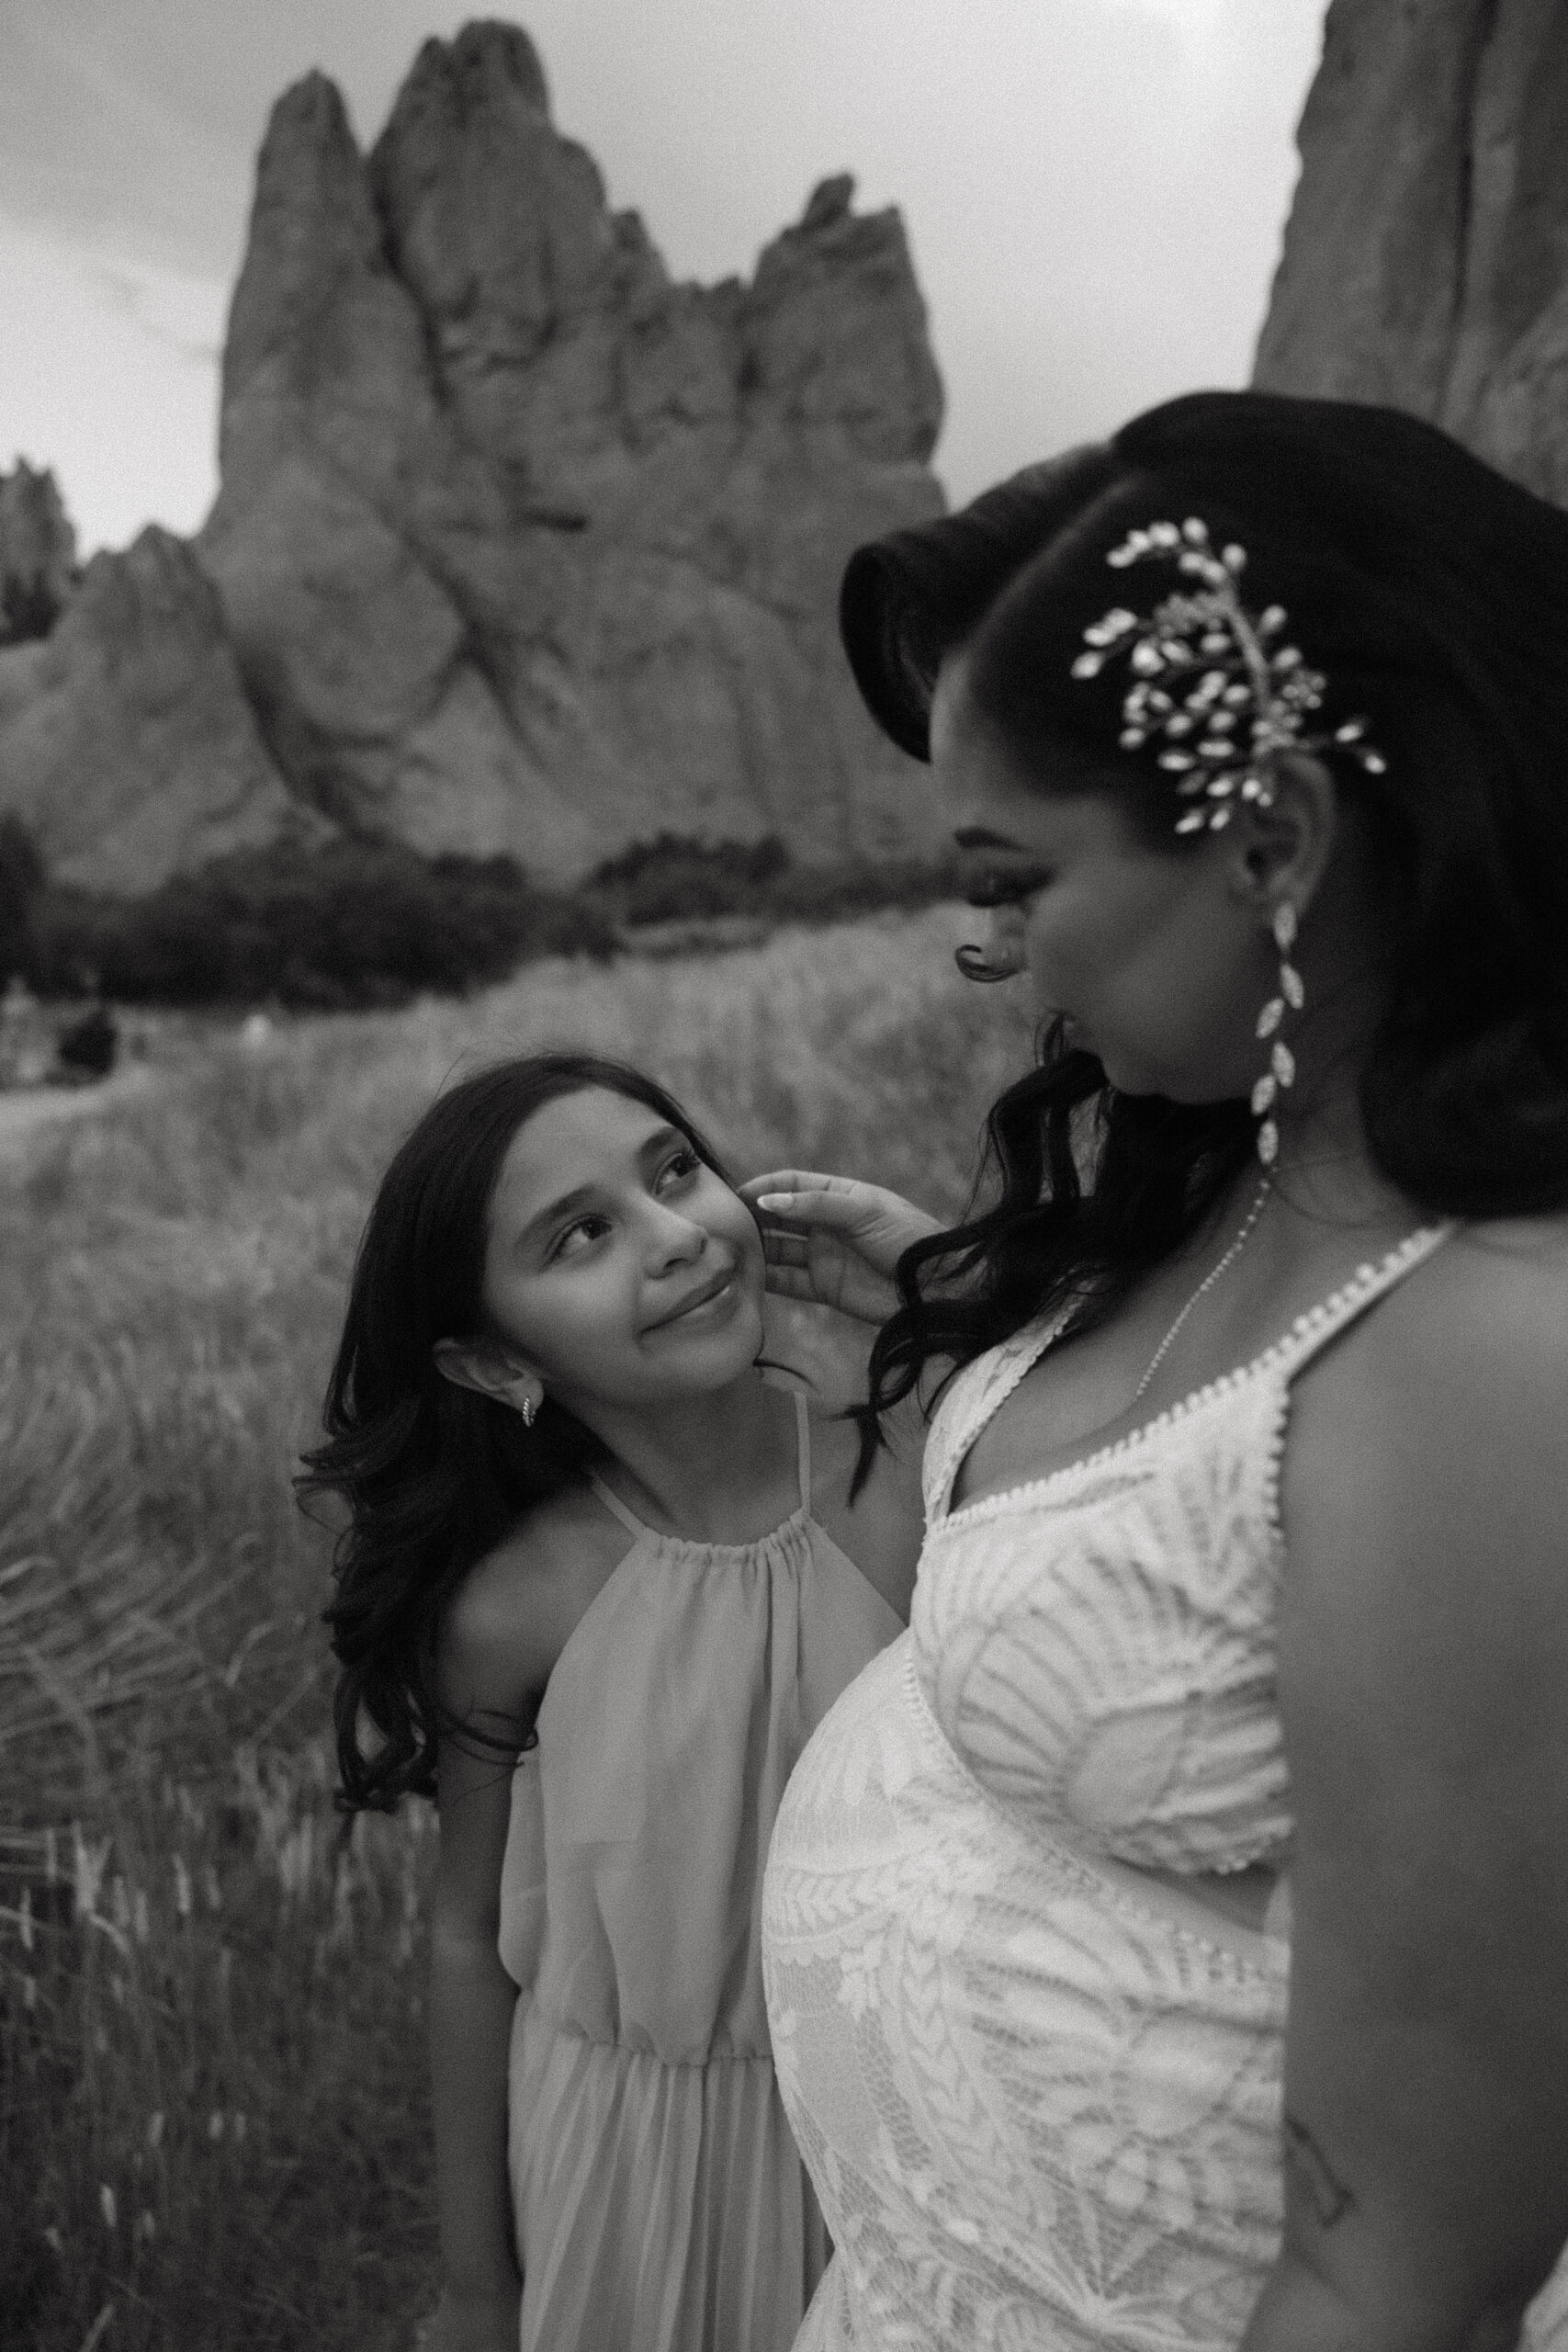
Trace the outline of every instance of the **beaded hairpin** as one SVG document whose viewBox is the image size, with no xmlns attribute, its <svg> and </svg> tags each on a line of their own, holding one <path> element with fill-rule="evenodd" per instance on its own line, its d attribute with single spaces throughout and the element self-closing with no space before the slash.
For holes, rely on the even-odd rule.
<svg viewBox="0 0 1568 2352">
<path fill-rule="evenodd" d="M 1205 803 L 1184 811 L 1176 823 L 1179 834 L 1225 827 L 1238 800 L 1268 808 L 1276 795 L 1271 769 L 1279 752 L 1347 749 L 1369 773 L 1385 771 L 1383 756 L 1363 741 L 1366 720 L 1353 718 L 1328 734 L 1303 734 L 1305 718 L 1322 706 L 1325 677 L 1307 666 L 1299 648 L 1276 642 L 1287 621 L 1285 608 L 1274 604 L 1255 616 L 1242 605 L 1236 583 L 1247 560 L 1241 546 L 1228 543 L 1216 556 L 1204 521 L 1193 516 L 1179 526 L 1163 520 L 1134 530 L 1105 560 L 1119 571 L 1148 560 L 1174 560 L 1179 571 L 1201 585 L 1173 593 L 1145 617 L 1118 605 L 1083 631 L 1089 650 L 1071 664 L 1074 678 L 1092 679 L 1111 661 L 1127 656 L 1137 679 L 1123 699 L 1121 747 L 1130 751 L 1164 741 L 1157 763 L 1174 775 L 1179 795 Z"/>
</svg>

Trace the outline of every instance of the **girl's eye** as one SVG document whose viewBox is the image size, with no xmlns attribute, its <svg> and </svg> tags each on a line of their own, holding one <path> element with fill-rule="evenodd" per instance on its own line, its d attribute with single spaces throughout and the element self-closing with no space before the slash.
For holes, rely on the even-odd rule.
<svg viewBox="0 0 1568 2352">
<path fill-rule="evenodd" d="M 608 1219 L 596 1213 L 591 1213 L 575 1221 L 557 1237 L 548 1253 L 548 1259 L 551 1262 L 578 1254 L 604 1231 L 608 1229 Z"/>
<path fill-rule="evenodd" d="M 696 1173 L 703 1164 L 690 1147 L 681 1147 L 672 1152 L 660 1170 L 655 1184 L 656 1193 L 668 1190 Z"/>
<path fill-rule="evenodd" d="M 1020 866 L 977 874 L 964 891 L 965 901 L 973 908 L 988 908 L 1021 903 L 1044 887 L 1052 878 L 1050 870 L 1044 867 Z"/>
</svg>

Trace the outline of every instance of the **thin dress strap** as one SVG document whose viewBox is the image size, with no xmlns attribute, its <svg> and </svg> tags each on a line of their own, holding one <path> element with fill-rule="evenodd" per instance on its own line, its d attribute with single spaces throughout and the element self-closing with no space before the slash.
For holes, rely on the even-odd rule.
<svg viewBox="0 0 1568 2352">
<path fill-rule="evenodd" d="M 797 1438 L 797 1474 L 799 1492 L 799 1508 L 803 1515 L 809 1516 L 811 1510 L 811 1458 L 809 1416 L 807 1393 L 797 1387 L 794 1392 L 796 1414 Z"/>
<path fill-rule="evenodd" d="M 807 1394 L 803 1388 L 791 1387 L 795 1408 L 797 1443 L 797 1473 L 800 1513 L 809 1517 L 811 1506 L 811 1464 L 809 1414 Z M 591 1487 L 615 1519 L 633 1537 L 657 1536 L 657 1532 L 637 1516 L 596 1473 L 590 1468 L 586 1475 Z"/>
<path fill-rule="evenodd" d="M 652 1535 L 656 1532 L 633 1513 L 630 1510 L 591 1468 L 587 1474 L 589 1484 L 604 1506 L 627 1532 L 635 1537 Z"/>
<path fill-rule="evenodd" d="M 1065 1306 L 1025 1324 L 1009 1339 L 961 1367 L 947 1384 L 930 1422 L 922 1464 L 922 1489 L 928 1527 L 946 1514 L 957 1473 L 979 1434 L 1020 1381 L 1059 1336 L 1070 1310 Z"/>
<path fill-rule="evenodd" d="M 1457 1228 L 1451 1220 L 1414 1230 L 1378 1263 L 1364 1262 L 1339 1290 L 1300 1317 L 1267 1360 L 1281 1370 L 1287 1382 L 1295 1376 L 1325 1346 L 1371 1306 L 1431 1256 Z"/>
</svg>

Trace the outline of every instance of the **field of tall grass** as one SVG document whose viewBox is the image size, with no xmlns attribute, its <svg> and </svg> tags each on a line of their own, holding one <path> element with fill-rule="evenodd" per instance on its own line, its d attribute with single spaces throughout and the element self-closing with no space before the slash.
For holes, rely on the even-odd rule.
<svg viewBox="0 0 1568 2352">
<path fill-rule="evenodd" d="M 619 1053 L 666 1080 L 745 1172 L 788 1160 L 875 1177 L 945 1212 L 964 1199 L 984 1104 L 1029 1057 L 1028 1023 L 1012 989 L 966 989 L 950 956 L 976 919 L 942 908 L 803 933 L 723 958 L 540 965 L 478 1000 L 292 1023 L 258 1043 L 192 1020 L 163 1033 L 150 1086 L 95 1117 L 39 1129 L 0 1152 L 0 2346 L 35 2352 L 406 2352 L 432 2299 L 434 2248 L 423 2060 L 424 1910 L 436 1838 L 428 1807 L 348 1825 L 333 1811 L 326 1725 L 331 1671 L 320 1622 L 329 1538 L 296 1511 L 289 1476 L 314 1424 L 355 1244 L 376 1178 L 400 1136 L 446 1079 L 501 1053 L 566 1042 Z M 780 1335 L 786 1352 L 841 1379 L 849 1359 L 825 1323 L 800 1309 Z"/>
</svg>

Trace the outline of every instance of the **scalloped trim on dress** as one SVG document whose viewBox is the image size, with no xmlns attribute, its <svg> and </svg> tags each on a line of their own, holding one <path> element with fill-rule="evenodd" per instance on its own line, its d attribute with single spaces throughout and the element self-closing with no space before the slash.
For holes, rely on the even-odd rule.
<svg viewBox="0 0 1568 2352">
<path fill-rule="evenodd" d="M 1206 1407 L 1234 1394 L 1277 1370 L 1283 1372 L 1282 1388 L 1320 1341 L 1331 1336 L 1358 1308 L 1436 1249 L 1454 1227 L 1449 1222 L 1417 1228 L 1375 1264 L 1364 1261 L 1339 1289 L 1298 1317 L 1280 1338 L 1255 1358 L 1192 1391 L 1152 1419 L 1081 1458 L 1017 1486 L 957 1507 L 944 1507 L 930 1522 L 932 1536 L 953 1525 L 979 1523 L 983 1516 L 1041 1496 L 1056 1485 L 1099 1470 L 1193 1418 Z M 1032 1351 L 1022 1351 L 981 1421 L 968 1434 L 943 1482 L 943 1496 L 949 1496 L 957 1472 L 980 1432 L 1059 1333 L 1047 1326 Z M 1277 1529 L 1279 1467 L 1284 1442 L 1284 1416 L 1279 1417 L 1269 1491 L 1269 1524 Z"/>
</svg>

